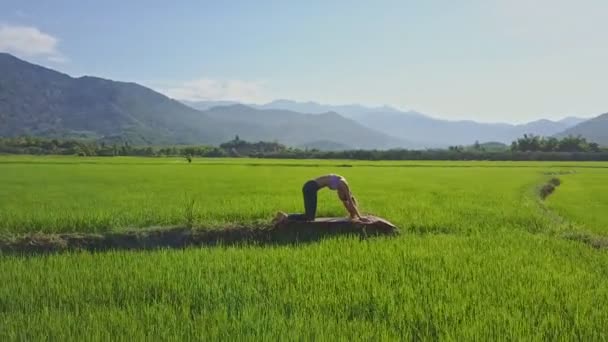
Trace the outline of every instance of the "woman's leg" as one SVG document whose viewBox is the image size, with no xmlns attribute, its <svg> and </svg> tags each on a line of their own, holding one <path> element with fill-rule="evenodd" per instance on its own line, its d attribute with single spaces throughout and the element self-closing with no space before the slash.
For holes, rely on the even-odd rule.
<svg viewBox="0 0 608 342">
<path fill-rule="evenodd" d="M 304 197 L 305 215 L 307 219 L 307 220 L 314 221 L 315 217 L 316 217 L 317 201 L 317 190 L 319 189 L 308 189 L 308 191 L 304 192 Z"/>
<path fill-rule="evenodd" d="M 305 214 L 288 214 L 288 220 L 295 221 L 311 221 L 315 219 L 317 203 L 317 198 L 318 184 L 314 181 L 308 181 L 304 186 L 302 190 L 304 200 Z"/>
</svg>

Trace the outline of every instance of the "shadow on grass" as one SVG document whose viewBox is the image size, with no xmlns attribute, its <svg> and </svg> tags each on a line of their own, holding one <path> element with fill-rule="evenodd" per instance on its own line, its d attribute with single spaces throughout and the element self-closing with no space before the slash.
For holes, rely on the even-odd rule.
<svg viewBox="0 0 608 342">
<path fill-rule="evenodd" d="M 237 226 L 214 229 L 201 229 L 181 227 L 170 227 L 150 229 L 129 230 L 96 234 L 83 233 L 43 234 L 37 233 L 13 237 L 6 237 L 0 240 L 0 254 L 13 254 L 30 255 L 82 250 L 91 251 L 124 250 L 146 250 L 162 248 L 183 248 L 193 246 L 199 246 L 264 245 L 291 245 L 315 242 L 327 238 L 337 236 L 354 236 L 364 239 L 377 236 L 393 236 L 398 234 L 399 230 L 392 225 L 378 224 L 363 224 L 344 221 L 334 221 L 321 223 L 292 222 L 286 225 L 278 226 L 265 226 L 251 227 Z"/>
</svg>

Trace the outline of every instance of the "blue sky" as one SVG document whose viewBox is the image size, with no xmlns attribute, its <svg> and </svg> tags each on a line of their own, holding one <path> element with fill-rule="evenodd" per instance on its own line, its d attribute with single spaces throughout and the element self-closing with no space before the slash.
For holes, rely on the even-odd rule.
<svg viewBox="0 0 608 342">
<path fill-rule="evenodd" d="M 75 76 L 87 74 L 119 80 L 138 82 L 178 99 L 236 100 L 261 103 L 280 98 L 335 104 L 356 103 L 371 105 L 389 104 L 402 109 L 413 109 L 442 118 L 518 122 L 542 118 L 560 118 L 568 115 L 591 116 L 608 111 L 608 1 L 596 0 L 396 1 L 164 1 L 56 1 L 1 0 L 0 5 L 0 50 Z"/>
</svg>

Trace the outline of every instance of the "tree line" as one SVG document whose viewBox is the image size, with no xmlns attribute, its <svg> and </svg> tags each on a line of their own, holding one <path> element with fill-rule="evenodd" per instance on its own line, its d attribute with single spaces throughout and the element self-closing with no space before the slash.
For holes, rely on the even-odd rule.
<svg viewBox="0 0 608 342">
<path fill-rule="evenodd" d="M 126 142 L 109 144 L 104 142 L 84 140 L 65 140 L 31 137 L 0 138 L 0 153 L 10 154 L 100 156 L 147 156 L 151 157 L 180 156 L 190 159 L 197 157 L 243 157 L 266 158 L 312 159 L 390 160 L 480 160 L 499 161 L 503 160 L 526 161 L 586 161 L 608 161 L 608 150 L 600 148 L 597 144 L 588 142 L 583 137 L 568 137 L 561 139 L 525 135 L 514 141 L 509 149 L 497 151 L 488 151 L 478 144 L 467 147 L 452 147 L 445 149 L 411 150 L 405 149 L 375 150 L 323 151 L 315 149 L 301 149 L 289 147 L 275 142 L 249 142 L 242 140 L 237 136 L 232 140 L 217 146 L 133 146 Z"/>
<path fill-rule="evenodd" d="M 511 151 L 532 152 L 601 152 L 601 148 L 597 143 L 589 142 L 584 138 L 580 136 L 568 136 L 561 139 L 553 137 L 545 137 L 525 134 L 523 137 L 518 139 L 511 144 Z"/>
<path fill-rule="evenodd" d="M 291 151 L 292 149 L 276 142 L 257 142 L 253 143 L 242 140 L 237 136 L 234 140 L 224 143 L 219 146 L 200 145 L 194 146 L 181 145 L 171 146 L 135 146 L 126 141 L 118 143 L 110 143 L 87 140 L 65 139 L 53 139 L 25 136 L 10 138 L 0 138 L 0 153 L 7 154 L 52 155 L 99 156 L 180 156 L 205 157 L 244 157 L 253 155 Z"/>
</svg>

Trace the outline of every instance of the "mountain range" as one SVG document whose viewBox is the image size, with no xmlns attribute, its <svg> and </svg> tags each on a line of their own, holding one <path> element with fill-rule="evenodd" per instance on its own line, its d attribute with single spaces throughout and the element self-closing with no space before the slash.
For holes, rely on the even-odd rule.
<svg viewBox="0 0 608 342">
<path fill-rule="evenodd" d="M 447 121 L 412 111 L 402 111 L 388 106 L 368 107 L 355 104 L 336 106 L 286 100 L 279 100 L 260 105 L 247 105 L 229 101 L 179 102 L 137 83 L 121 82 L 88 76 L 77 78 L 21 60 L 9 54 L 0 53 L 0 136 L 30 135 L 52 137 L 79 137 L 103 140 L 125 140 L 135 144 L 155 145 L 178 144 L 217 144 L 232 139 L 236 134 L 247 141 L 274 140 L 292 146 L 327 149 L 370 148 L 385 149 L 395 147 L 417 148 L 444 147 L 450 145 L 467 145 L 477 141 L 492 141 L 508 143 L 526 133 L 541 135 L 555 135 L 580 134 L 603 145 L 608 145 L 608 114 L 589 120 L 572 117 L 558 121 L 540 120 L 521 125 L 480 123 L 472 121 Z"/>
<path fill-rule="evenodd" d="M 587 138 L 588 140 L 596 142 L 601 145 L 608 146 L 608 113 L 606 113 L 596 117 L 583 122 L 576 125 L 556 135 L 559 137 L 564 137 L 569 135 L 576 136 L 580 135 Z"/>
<path fill-rule="evenodd" d="M 230 127 L 240 127 L 238 133 L 241 138 L 249 141 L 274 140 L 294 146 L 312 146 L 322 141 L 327 141 L 329 147 L 332 143 L 353 148 L 392 148 L 411 144 L 365 127 L 353 120 L 344 117 L 334 112 L 330 112 L 319 114 L 306 114 L 280 109 L 257 109 L 241 104 L 215 107 L 203 112 L 214 120 Z"/>
<path fill-rule="evenodd" d="M 127 140 L 134 144 L 158 145 L 163 144 L 217 144 L 230 140 L 236 135 L 251 140 L 277 140 L 282 143 L 295 146 L 325 140 L 355 148 L 386 148 L 402 146 L 406 143 L 366 127 L 352 120 L 331 112 L 321 115 L 306 114 L 274 109 L 257 109 L 241 105 L 215 107 L 205 111 L 199 111 L 135 83 L 118 82 L 89 76 L 74 78 L 56 71 L 26 62 L 6 53 L 0 53 L 0 136 L 14 136 L 27 135 L 53 137 L 82 137 L 106 140 Z"/>
<path fill-rule="evenodd" d="M 243 103 L 235 101 L 192 101 L 182 100 L 183 103 L 199 110 L 206 110 L 218 106 L 224 106 L 238 104 L 243 104 L 256 109 L 283 109 L 295 112 L 314 114 L 321 114 L 329 112 L 336 112 L 345 117 L 356 119 L 366 114 L 377 112 L 399 113 L 399 110 L 389 106 L 373 107 L 368 107 L 356 104 L 344 105 L 330 105 L 320 104 L 312 101 L 306 102 L 300 102 L 284 99 L 280 99 L 264 104 Z"/>
<path fill-rule="evenodd" d="M 286 109 L 294 111 L 304 111 L 317 114 L 333 112 L 352 119 L 370 128 L 410 143 L 408 147 L 423 148 L 445 147 L 451 145 L 467 145 L 479 141 L 494 141 L 508 144 L 525 134 L 531 134 L 545 136 L 552 136 L 571 128 L 586 120 L 582 118 L 568 117 L 558 121 L 543 119 L 519 125 L 503 123 L 482 123 L 464 120 L 460 121 L 453 121 L 434 118 L 428 115 L 413 111 L 401 111 L 390 106 L 374 107 L 367 107 L 355 104 L 334 106 L 321 104 L 313 102 L 298 102 L 287 100 L 277 100 L 266 104 L 246 104 L 251 107 L 269 109 Z M 185 102 L 190 106 L 199 109 L 204 109 L 216 106 L 223 106 L 236 104 L 236 102 L 224 101 L 200 101 L 196 102 Z"/>
</svg>

